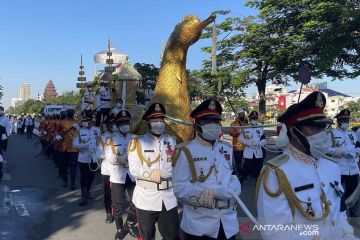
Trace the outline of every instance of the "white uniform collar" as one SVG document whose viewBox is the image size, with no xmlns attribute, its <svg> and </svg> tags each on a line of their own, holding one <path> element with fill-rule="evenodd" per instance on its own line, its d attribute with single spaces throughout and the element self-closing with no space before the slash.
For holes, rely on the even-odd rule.
<svg viewBox="0 0 360 240">
<path fill-rule="evenodd" d="M 294 158 L 297 160 L 306 164 L 314 164 L 316 161 L 316 159 L 311 156 L 304 153 L 300 151 L 290 144 L 285 150 L 287 152 Z"/>
</svg>

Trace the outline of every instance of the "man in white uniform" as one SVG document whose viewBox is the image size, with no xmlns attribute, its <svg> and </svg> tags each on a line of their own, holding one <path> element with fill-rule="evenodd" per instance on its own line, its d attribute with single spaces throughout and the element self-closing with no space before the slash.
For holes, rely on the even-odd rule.
<svg viewBox="0 0 360 240">
<path fill-rule="evenodd" d="M 163 105 L 159 103 L 152 103 L 142 118 L 149 123 L 149 131 L 144 135 L 135 138 L 130 141 L 128 149 L 128 155 L 130 172 L 136 179 L 136 185 L 133 196 L 133 202 L 137 209 L 140 238 L 144 240 L 150 240 L 154 238 L 155 234 L 155 224 L 157 223 L 160 234 L 164 240 L 171 240 L 178 239 L 179 221 L 177 207 L 177 200 L 173 192 L 171 176 L 172 178 L 172 173 L 171 158 L 173 154 L 176 143 L 175 137 L 163 134 L 165 127 L 164 116 L 165 118 L 165 109 Z"/>
<path fill-rule="evenodd" d="M 337 121 L 337 127 L 333 131 L 333 136 L 332 142 L 334 143 L 329 152 L 335 158 L 336 158 L 340 168 L 341 174 L 341 182 L 345 190 L 345 192 L 342 198 L 341 207 L 341 211 L 346 211 L 345 201 L 355 190 L 358 184 L 359 171 L 358 164 L 357 151 L 360 149 L 356 146 L 357 138 L 355 132 L 349 130 L 350 111 L 347 109 L 342 109 L 335 117 Z M 349 208 L 349 217 L 357 217 L 353 211 Z"/>
<path fill-rule="evenodd" d="M 92 114 L 94 110 L 95 98 L 95 94 L 93 90 L 93 85 L 90 81 L 88 84 L 87 82 L 87 87 L 83 95 L 81 102 L 81 106 L 82 114 L 83 116 L 92 117 Z"/>
<path fill-rule="evenodd" d="M 263 165 L 264 155 L 262 148 L 263 145 L 266 145 L 266 141 L 264 132 L 262 127 L 255 127 L 259 125 L 258 118 L 258 114 L 256 111 L 252 111 L 248 116 L 250 123 L 251 128 L 243 129 L 242 135 L 240 133 L 239 140 L 246 145 L 245 146 L 243 155 L 244 163 L 243 169 L 241 177 L 241 181 L 244 181 L 248 175 L 254 178 L 258 177 L 260 172 Z"/>
<path fill-rule="evenodd" d="M 235 236 L 239 229 L 236 210 L 234 208 L 234 194 L 240 196 L 240 183 L 236 175 L 233 175 L 232 160 L 233 155 L 231 144 L 217 139 L 221 132 L 221 120 L 222 108 L 219 102 L 213 99 L 208 99 L 201 103 L 198 107 L 194 109 L 190 115 L 195 121 L 196 138 L 191 141 L 182 143 L 176 146 L 176 152 L 173 158 L 173 179 L 174 193 L 179 200 L 184 202 L 183 214 L 180 228 L 184 231 L 186 240 L 209 239 L 231 239 L 235 240 Z"/>
<path fill-rule="evenodd" d="M 128 232 L 132 237 L 136 238 L 140 237 L 136 225 L 137 221 L 135 205 L 131 202 L 133 193 L 135 186 L 135 178 L 130 174 L 129 169 L 127 150 L 129 141 L 136 136 L 129 133 L 130 129 L 130 122 L 131 116 L 129 112 L 125 110 L 121 110 L 114 118 L 112 125 L 113 132 L 111 134 L 106 140 L 105 145 L 105 155 L 109 162 L 110 166 L 109 171 L 110 171 L 111 193 L 112 207 L 116 225 L 116 229 L 115 240 L 123 239 Z M 129 197 L 130 204 L 128 212 L 128 216 L 124 225 L 122 220 L 126 199 L 126 192 Z"/>
<path fill-rule="evenodd" d="M 258 219 L 261 226 L 282 226 L 283 229 L 271 227 L 262 229 L 261 233 L 263 240 L 316 239 L 355 239 L 352 228 L 347 221 L 346 214 L 340 212 L 340 203 L 343 190 L 341 183 L 340 170 L 336 162 L 325 156 L 329 148 L 328 136 L 325 127 L 333 121 L 325 117 L 324 110 L 326 99 L 322 93 L 317 91 L 310 94 L 302 101 L 289 107 L 278 119 L 287 129 L 287 144 L 282 154 L 268 161 L 262 170 L 256 186 L 256 194 Z"/>
<path fill-rule="evenodd" d="M 81 200 L 78 206 L 85 206 L 88 199 L 93 199 L 90 193 L 91 184 L 92 184 L 98 164 L 97 147 L 97 139 L 100 135 L 99 129 L 90 125 L 93 118 L 83 117 L 81 123 L 81 128 L 76 123 L 72 126 L 79 131 L 73 141 L 73 146 L 79 150 L 78 160 L 79 164 L 80 174 L 81 196 Z"/>
<path fill-rule="evenodd" d="M 1 135 L 1 140 L 0 145 L 1 143 L 1 148 L 5 153 L 7 149 L 8 138 L 10 135 L 11 124 L 9 118 L 4 115 L 4 107 L 2 106 L 0 106 L 0 126 L 4 127 L 6 132 Z"/>
</svg>

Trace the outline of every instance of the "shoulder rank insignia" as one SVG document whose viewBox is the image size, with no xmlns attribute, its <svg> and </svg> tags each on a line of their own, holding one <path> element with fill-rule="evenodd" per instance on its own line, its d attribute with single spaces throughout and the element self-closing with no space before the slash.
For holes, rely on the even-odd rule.
<svg viewBox="0 0 360 240">
<path fill-rule="evenodd" d="M 129 152 L 133 152 L 136 148 L 136 142 L 138 141 L 137 137 L 132 138 L 129 142 L 128 149 Z"/>
<path fill-rule="evenodd" d="M 290 156 L 286 154 L 282 154 L 280 155 L 275 157 L 267 162 L 267 164 L 269 164 L 275 167 L 279 167 L 284 163 L 288 161 L 290 157 L 288 157 Z"/>
</svg>

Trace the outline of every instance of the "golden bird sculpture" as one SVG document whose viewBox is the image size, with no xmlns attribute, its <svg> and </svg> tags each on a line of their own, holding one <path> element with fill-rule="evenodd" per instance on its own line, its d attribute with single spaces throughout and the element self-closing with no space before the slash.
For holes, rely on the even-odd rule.
<svg viewBox="0 0 360 240">
<path fill-rule="evenodd" d="M 199 40 L 203 30 L 211 23 L 215 20 L 216 16 L 212 15 L 203 21 L 200 21 L 195 15 L 188 15 L 179 23 L 175 27 L 167 42 L 163 55 L 158 78 L 153 97 L 150 103 L 159 102 L 165 106 L 166 112 L 170 117 L 180 119 L 191 123 L 190 113 L 191 111 L 190 105 L 188 87 L 188 81 L 186 69 L 186 61 L 188 48 Z M 168 129 L 169 133 L 173 134 L 181 141 L 191 140 L 193 136 L 193 127 L 167 122 Z"/>
</svg>

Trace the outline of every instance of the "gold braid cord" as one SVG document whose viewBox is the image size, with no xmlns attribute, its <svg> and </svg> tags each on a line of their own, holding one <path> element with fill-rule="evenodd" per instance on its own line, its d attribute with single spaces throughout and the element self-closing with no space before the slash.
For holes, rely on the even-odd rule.
<svg viewBox="0 0 360 240">
<path fill-rule="evenodd" d="M 180 153 L 181 149 L 184 153 L 187 159 L 190 170 L 192 176 L 192 180 L 190 180 L 191 183 L 198 182 L 205 182 L 210 175 L 215 167 L 215 165 L 212 165 L 209 170 L 207 174 L 203 176 L 198 177 L 197 174 L 195 166 L 194 160 L 188 148 L 184 146 L 180 149 L 179 150 Z"/>
<path fill-rule="evenodd" d="M 159 161 L 160 159 L 160 154 L 153 160 L 146 160 L 142 153 L 141 145 L 139 141 L 137 140 L 139 139 L 133 139 L 132 142 L 133 145 L 134 143 L 134 146 L 137 152 L 137 154 L 140 159 L 143 165 L 145 162 L 149 167 L 153 164 Z M 129 147 L 130 149 L 130 146 Z"/>
<path fill-rule="evenodd" d="M 298 209 L 301 214 L 308 220 L 313 221 L 321 221 L 326 219 L 329 214 L 330 210 L 326 198 L 325 193 L 322 191 L 320 198 L 322 203 L 322 208 L 323 212 L 321 217 L 314 217 L 307 214 L 305 210 L 300 203 L 289 182 L 286 176 L 282 170 L 276 167 L 270 165 L 266 165 L 266 166 L 261 173 L 257 181 L 256 186 L 256 194 L 255 199 L 257 203 L 258 195 L 261 182 L 262 180 L 264 189 L 267 194 L 272 197 L 278 197 L 283 192 L 286 197 L 293 216 L 295 215 L 295 210 Z M 274 192 L 270 191 L 267 180 L 269 173 L 271 169 L 275 171 L 279 184 L 279 188 Z"/>
</svg>

